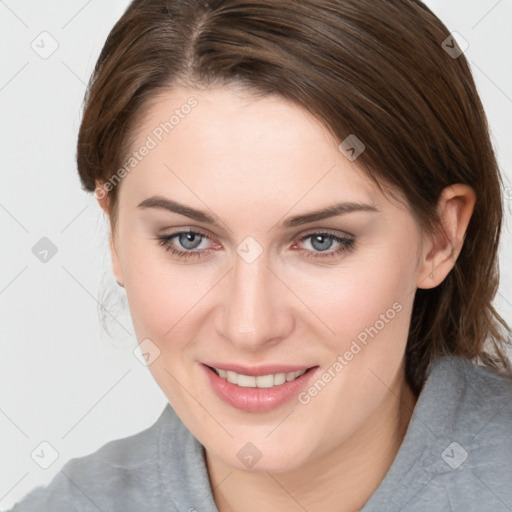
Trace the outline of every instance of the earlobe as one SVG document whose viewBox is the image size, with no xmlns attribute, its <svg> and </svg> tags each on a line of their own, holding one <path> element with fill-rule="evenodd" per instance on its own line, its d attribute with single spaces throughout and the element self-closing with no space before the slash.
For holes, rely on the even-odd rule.
<svg viewBox="0 0 512 512">
<path fill-rule="evenodd" d="M 438 202 L 438 214 L 442 225 L 435 232 L 428 237 L 418 274 L 417 287 L 426 289 L 435 287 L 441 283 L 453 268 L 462 249 L 466 233 L 474 208 L 476 197 L 474 190 L 469 186 L 461 184 L 454 184 L 444 189 Z"/>
<path fill-rule="evenodd" d="M 115 278 L 117 282 L 120 286 L 124 287 L 124 281 L 121 264 L 117 249 L 116 248 L 111 234 L 110 238 L 110 242 L 111 260 L 113 273 Z"/>
<path fill-rule="evenodd" d="M 95 186 L 94 195 L 97 200 L 99 205 L 104 212 L 108 215 L 109 211 L 109 194 L 102 185 L 101 181 L 95 180 Z"/>
</svg>

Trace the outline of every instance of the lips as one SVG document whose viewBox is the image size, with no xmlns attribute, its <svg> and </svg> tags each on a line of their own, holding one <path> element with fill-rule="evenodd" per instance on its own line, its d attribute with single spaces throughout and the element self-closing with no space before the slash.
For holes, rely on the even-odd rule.
<svg viewBox="0 0 512 512">
<path fill-rule="evenodd" d="M 245 367 L 238 365 L 228 365 L 220 363 L 200 364 L 211 389 L 222 401 L 237 409 L 254 413 L 268 412 L 288 402 L 297 397 L 302 388 L 306 386 L 317 372 L 318 366 L 313 367 L 285 365 L 268 365 L 257 367 Z M 281 375 L 279 382 L 270 384 L 269 376 L 275 377 Z M 219 376 L 219 371 L 226 371 L 226 377 Z M 288 374 L 294 376 L 289 380 L 285 379 Z M 238 382 L 229 382 L 236 377 Z M 285 377 L 284 383 L 282 377 L 283 373 Z"/>
</svg>

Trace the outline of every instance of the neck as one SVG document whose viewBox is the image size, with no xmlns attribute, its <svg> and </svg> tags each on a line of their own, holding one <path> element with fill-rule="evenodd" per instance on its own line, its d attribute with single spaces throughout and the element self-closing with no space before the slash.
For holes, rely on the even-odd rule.
<svg viewBox="0 0 512 512">
<path fill-rule="evenodd" d="M 352 437 L 334 450 L 308 461 L 307 465 L 285 472 L 273 474 L 265 471 L 256 473 L 240 471 L 227 466 L 217 458 L 206 452 L 207 465 L 214 498 L 219 512 L 258 512 L 263 509 L 287 511 L 304 510 L 311 512 L 334 510 L 341 512 L 352 512 L 361 508 L 380 484 L 396 456 L 407 430 L 417 399 L 403 377 L 397 388 L 391 389 L 379 407 Z"/>
</svg>

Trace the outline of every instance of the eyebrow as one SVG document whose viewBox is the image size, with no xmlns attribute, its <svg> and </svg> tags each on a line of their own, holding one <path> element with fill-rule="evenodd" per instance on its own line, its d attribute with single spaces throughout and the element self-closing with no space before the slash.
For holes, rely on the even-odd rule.
<svg viewBox="0 0 512 512">
<path fill-rule="evenodd" d="M 328 218 L 359 211 L 372 212 L 377 212 L 379 211 L 374 205 L 361 203 L 349 202 L 342 202 L 314 211 L 288 218 L 280 224 L 283 228 L 290 228 Z M 139 203 L 137 207 L 144 208 L 151 208 L 162 209 L 182 215 L 203 223 L 214 225 L 218 224 L 214 217 L 204 211 L 198 210 L 167 198 L 157 195 L 148 198 Z"/>
</svg>

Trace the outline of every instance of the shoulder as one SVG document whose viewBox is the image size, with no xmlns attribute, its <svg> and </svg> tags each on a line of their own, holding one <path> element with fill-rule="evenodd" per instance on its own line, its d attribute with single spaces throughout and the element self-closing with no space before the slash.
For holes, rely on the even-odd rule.
<svg viewBox="0 0 512 512">
<path fill-rule="evenodd" d="M 383 503 L 390 505 L 386 510 L 400 510 L 404 512 L 429 512 L 433 510 L 463 510 L 467 512 L 480 512 L 484 510 L 503 511 L 512 510 L 512 397 L 512 379 L 499 375 L 490 369 L 477 366 L 467 359 L 459 356 L 443 356 L 432 362 L 427 373 L 427 377 L 415 407 L 404 439 L 395 460 L 383 481 L 363 510 L 367 512 L 381 512 Z"/>
<path fill-rule="evenodd" d="M 438 437 L 449 439 L 464 445 L 468 455 L 468 465 L 485 466 L 491 462 L 495 464 L 501 460 L 512 469 L 512 378 L 497 373 L 490 368 L 477 366 L 468 359 L 457 356 L 444 356 L 433 363 L 419 401 L 418 413 Z"/>
<path fill-rule="evenodd" d="M 476 365 L 467 359 L 459 356 L 445 356 L 432 363 L 425 387 L 425 391 L 429 392 L 432 405 L 435 403 L 438 414 L 442 414 L 441 421 L 437 422 L 440 428 L 445 427 L 451 434 L 472 432 L 475 436 L 480 433 L 493 433 L 511 441 L 512 425 L 512 378 L 501 375 L 489 368 Z"/>
<path fill-rule="evenodd" d="M 444 356 L 433 365 L 424 391 L 430 391 L 428 413 L 423 417 L 433 436 L 428 462 L 432 479 L 428 485 L 431 495 L 443 495 L 454 510 L 482 510 L 491 505 L 493 510 L 506 510 L 503 505 L 512 506 L 512 415 L 512 378 L 500 375 L 490 368 L 477 366 L 466 358 L 455 356 Z"/>
<path fill-rule="evenodd" d="M 180 423 L 171 407 L 167 405 L 155 423 L 145 430 L 127 437 L 108 442 L 91 454 L 69 460 L 46 487 L 38 486 L 30 492 L 12 508 L 10 512 L 28 512 L 44 510 L 55 512 L 75 510 L 83 512 L 103 510 L 140 510 L 156 508 L 155 500 L 160 482 L 158 476 L 160 459 L 159 452 L 162 433 L 176 428 L 179 435 Z"/>
</svg>

